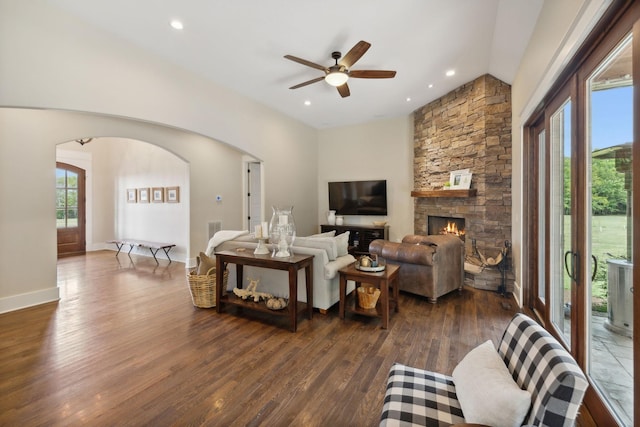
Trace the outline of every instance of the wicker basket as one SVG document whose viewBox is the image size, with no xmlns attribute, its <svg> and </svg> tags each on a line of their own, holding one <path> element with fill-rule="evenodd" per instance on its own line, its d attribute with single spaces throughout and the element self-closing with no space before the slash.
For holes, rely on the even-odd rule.
<svg viewBox="0 0 640 427">
<path fill-rule="evenodd" d="M 380 290 L 374 287 L 357 287 L 358 300 L 359 306 L 364 309 L 371 309 L 375 308 L 377 302 L 381 292 Z"/>
<path fill-rule="evenodd" d="M 202 308 L 208 308 L 215 307 L 216 303 L 216 268 L 214 266 L 208 270 L 206 275 L 199 275 L 192 272 L 186 276 L 189 286 L 192 299 L 194 306 Z M 228 270 L 225 269 L 223 280 L 224 289 L 226 289 L 228 278 Z"/>
</svg>

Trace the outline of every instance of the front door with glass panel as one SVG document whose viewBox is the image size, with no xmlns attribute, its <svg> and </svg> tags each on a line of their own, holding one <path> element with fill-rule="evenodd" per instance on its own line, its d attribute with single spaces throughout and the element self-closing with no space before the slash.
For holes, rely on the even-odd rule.
<svg viewBox="0 0 640 427">
<path fill-rule="evenodd" d="M 85 253 L 85 170 L 65 163 L 57 162 L 56 166 L 56 215 L 58 256 L 72 255 Z"/>
</svg>

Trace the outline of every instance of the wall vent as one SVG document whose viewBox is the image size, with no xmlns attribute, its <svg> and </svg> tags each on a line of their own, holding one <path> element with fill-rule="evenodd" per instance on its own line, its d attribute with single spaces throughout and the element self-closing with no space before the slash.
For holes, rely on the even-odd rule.
<svg viewBox="0 0 640 427">
<path fill-rule="evenodd" d="M 216 232 L 221 230 L 222 228 L 221 221 L 209 221 L 207 225 L 207 241 L 211 239 Z"/>
</svg>

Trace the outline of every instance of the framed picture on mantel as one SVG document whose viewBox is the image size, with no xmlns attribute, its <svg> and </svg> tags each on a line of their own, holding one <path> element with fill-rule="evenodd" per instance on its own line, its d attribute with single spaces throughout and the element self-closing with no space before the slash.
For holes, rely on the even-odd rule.
<svg viewBox="0 0 640 427">
<path fill-rule="evenodd" d="M 469 169 L 465 169 L 461 170 L 458 170 L 450 172 L 450 189 L 464 189 L 462 182 L 463 182 L 463 176 L 469 175 L 468 180 L 468 184 L 470 184 L 471 175 Z M 470 187 L 466 187 L 467 189 Z"/>
<path fill-rule="evenodd" d="M 470 188 L 472 176 L 472 173 L 464 173 L 460 175 L 460 177 L 459 186 L 455 188 L 468 190 Z"/>
</svg>

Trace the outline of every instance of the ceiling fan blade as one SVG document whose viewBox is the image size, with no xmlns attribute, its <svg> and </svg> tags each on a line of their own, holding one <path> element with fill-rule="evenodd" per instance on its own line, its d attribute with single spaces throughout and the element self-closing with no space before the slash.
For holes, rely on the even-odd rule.
<svg viewBox="0 0 640 427">
<path fill-rule="evenodd" d="M 360 59 L 369 48 L 370 48 L 371 44 L 365 41 L 360 41 L 344 56 L 340 62 L 340 64 L 344 66 L 348 69 Z"/>
<path fill-rule="evenodd" d="M 285 55 L 284 58 L 288 59 L 313 68 L 324 71 L 326 70 L 326 67 L 320 65 L 307 60 L 290 55 Z"/>
<path fill-rule="evenodd" d="M 355 78 L 371 78 L 375 79 L 384 78 L 392 78 L 396 76 L 396 71 L 380 70 L 354 70 L 349 72 L 349 76 Z"/>
<path fill-rule="evenodd" d="M 289 88 L 290 89 L 295 89 L 311 84 L 324 80 L 324 76 L 322 76 L 296 85 Z"/>
<path fill-rule="evenodd" d="M 346 82 L 342 85 L 337 87 L 337 89 L 342 98 L 350 96 L 350 91 L 348 86 Z"/>
</svg>

